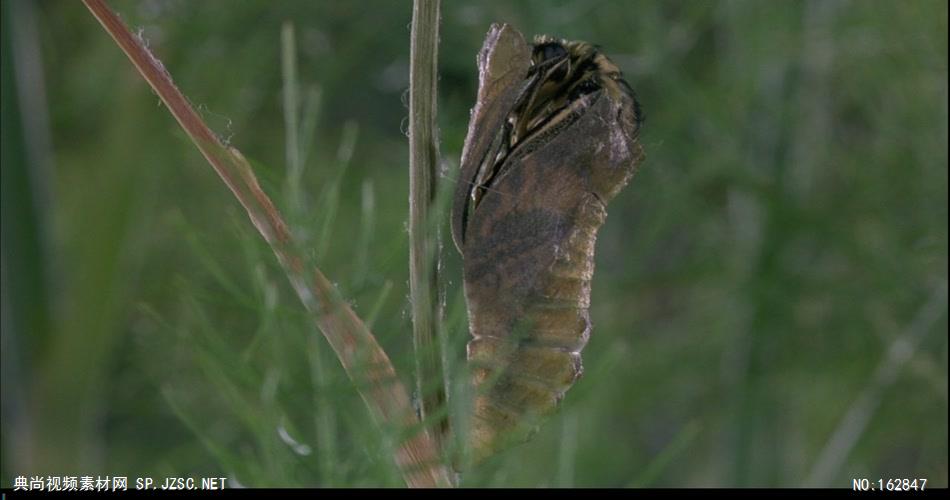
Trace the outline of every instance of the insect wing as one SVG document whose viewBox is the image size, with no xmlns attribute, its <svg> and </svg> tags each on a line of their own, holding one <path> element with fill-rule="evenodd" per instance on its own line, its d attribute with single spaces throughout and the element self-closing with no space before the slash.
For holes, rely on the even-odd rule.
<svg viewBox="0 0 950 500">
<path fill-rule="evenodd" d="M 506 120 L 521 93 L 531 62 L 531 49 L 519 32 L 506 24 L 501 25 L 493 24 L 478 56 L 479 78 L 478 98 L 472 112 L 461 161 L 460 175 L 454 197 L 452 217 L 452 231 L 453 239 L 459 251 L 463 251 L 464 232 L 471 200 L 471 194 L 476 185 L 476 179 L 483 164 L 493 161 L 499 145 L 498 134 L 505 126 Z"/>
<path fill-rule="evenodd" d="M 472 436 L 476 460 L 488 455 L 509 440 L 523 440 L 532 430 L 535 417 L 551 412 L 582 371 L 579 353 L 590 335 L 589 302 L 596 232 L 606 219 L 606 203 L 632 175 L 637 145 L 626 133 L 617 134 L 617 105 L 600 92 L 586 96 L 570 114 L 554 125 L 550 134 L 542 134 L 513 151 L 470 218 L 463 253 L 464 282 L 473 339 L 467 350 L 479 392 L 476 397 Z"/>
</svg>

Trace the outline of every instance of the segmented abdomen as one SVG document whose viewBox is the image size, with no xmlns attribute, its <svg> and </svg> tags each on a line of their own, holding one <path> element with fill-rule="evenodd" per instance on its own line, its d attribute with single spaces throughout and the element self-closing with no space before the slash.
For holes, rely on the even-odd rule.
<svg viewBox="0 0 950 500">
<path fill-rule="evenodd" d="M 470 440 L 476 462 L 509 443 L 526 440 L 538 424 L 538 418 L 551 412 L 582 373 L 581 351 L 589 339 L 591 328 L 589 313 L 591 279 L 593 275 L 596 233 L 606 218 L 605 205 L 592 193 L 582 192 L 577 195 L 555 198 L 560 206 L 524 211 L 515 210 L 491 224 L 485 224 L 486 234 L 502 234 L 501 238 L 483 238 L 495 250 L 465 261 L 466 289 L 473 338 L 467 348 L 476 393 Z M 478 244 L 472 244 L 465 255 L 478 255 Z M 516 230 L 522 236 L 514 240 L 510 235 Z"/>
</svg>

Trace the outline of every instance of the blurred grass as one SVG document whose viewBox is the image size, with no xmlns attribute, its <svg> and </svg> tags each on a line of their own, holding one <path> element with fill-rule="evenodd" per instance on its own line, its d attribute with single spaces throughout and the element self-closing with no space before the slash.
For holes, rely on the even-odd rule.
<svg viewBox="0 0 950 500">
<path fill-rule="evenodd" d="M 642 137 L 648 159 L 630 186 L 613 202 L 598 244 L 593 300 L 594 336 L 584 353 L 586 374 L 531 443 L 505 453 L 462 479 L 470 486 L 799 486 L 893 344 L 947 277 L 947 5 L 937 0 L 840 2 L 541 2 L 537 2 L 445 3 L 440 56 L 440 126 L 447 163 L 441 187 L 452 184 L 476 84 L 474 58 L 491 21 L 509 21 L 526 34 L 543 33 L 598 43 L 623 69 L 648 113 Z M 34 33 L 10 29 L 25 1 L 3 2 L 3 435 L 2 486 L 20 474 L 225 475 L 244 485 L 401 485 L 389 457 L 391 430 L 375 428 L 338 363 L 311 328 L 276 265 L 226 192 L 119 52 L 78 2 L 37 2 Z M 389 2 L 192 2 L 151 0 L 115 6 L 143 35 L 211 125 L 253 159 L 265 189 L 281 203 L 319 262 L 372 327 L 408 384 L 412 367 L 407 292 L 408 153 L 404 131 L 410 6 Z M 931 486 L 947 486 L 947 319 L 945 303 L 906 365 L 880 395 L 879 405 L 828 485 L 848 487 L 852 477 L 927 477 Z M 280 35 L 286 20 L 296 24 L 300 179 L 288 195 Z M 458 256 L 450 246 L 445 251 L 448 351 L 455 374 L 462 370 L 466 332 Z M 36 135 L 23 116 L 49 116 L 53 167 L 44 171 L 26 151 Z M 42 91 L 16 47 L 32 47 L 45 75 L 45 108 L 22 96 Z"/>
</svg>

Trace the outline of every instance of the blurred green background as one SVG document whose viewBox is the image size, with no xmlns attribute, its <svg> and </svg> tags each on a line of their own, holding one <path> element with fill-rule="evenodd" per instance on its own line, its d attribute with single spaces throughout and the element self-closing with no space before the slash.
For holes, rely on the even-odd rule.
<svg viewBox="0 0 950 500">
<path fill-rule="evenodd" d="M 462 479 L 468 486 L 851 486 L 851 478 L 928 478 L 928 486 L 948 486 L 947 193 L 947 3 L 934 1 L 577 1 L 445 2 L 441 32 L 439 117 L 444 187 L 452 187 L 475 90 L 475 56 L 491 22 L 510 22 L 528 36 L 542 33 L 599 43 L 640 95 L 647 118 L 641 137 L 647 158 L 634 180 L 613 203 L 598 242 L 592 300 L 594 332 L 584 354 L 586 373 L 531 443 L 509 450 Z M 243 212 L 117 47 L 79 2 L 5 0 L 2 4 L 2 486 L 20 475 L 224 476 L 245 486 L 400 486 L 384 430 L 377 428 L 322 337 L 315 333 L 268 249 L 254 233 Z M 124 20 L 144 38 L 212 128 L 252 159 L 264 186 L 287 212 L 318 263 L 378 336 L 408 385 L 413 367 L 407 293 L 408 148 L 406 138 L 410 3 L 392 2 L 146 0 L 114 3 Z M 300 200 L 286 194 L 285 111 L 282 107 L 281 26 L 289 20 L 296 28 L 301 144 L 306 153 Z M 444 246 L 447 347 L 457 376 L 467 337 L 458 255 L 448 239 Z"/>
</svg>

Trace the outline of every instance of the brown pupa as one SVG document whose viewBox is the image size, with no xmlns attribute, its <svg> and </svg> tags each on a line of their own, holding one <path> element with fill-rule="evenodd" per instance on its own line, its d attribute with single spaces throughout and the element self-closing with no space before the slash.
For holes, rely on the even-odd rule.
<svg viewBox="0 0 950 500">
<path fill-rule="evenodd" d="M 539 37 L 530 46 L 519 32 L 507 25 L 492 25 L 478 57 L 479 88 L 464 147 L 452 215 L 452 237 L 463 258 L 464 286 L 472 337 L 467 350 L 475 390 L 474 413 L 469 434 L 470 458 L 478 462 L 511 443 L 526 440 L 537 426 L 538 418 L 552 411 L 583 371 L 580 353 L 591 334 L 589 307 L 596 234 L 606 217 L 606 204 L 629 182 L 643 156 L 638 136 L 642 120 L 638 101 L 617 67 L 592 44 Z"/>
</svg>

